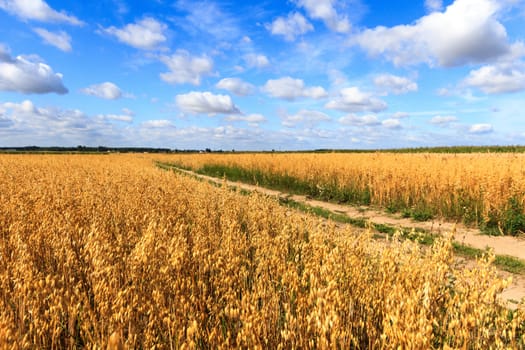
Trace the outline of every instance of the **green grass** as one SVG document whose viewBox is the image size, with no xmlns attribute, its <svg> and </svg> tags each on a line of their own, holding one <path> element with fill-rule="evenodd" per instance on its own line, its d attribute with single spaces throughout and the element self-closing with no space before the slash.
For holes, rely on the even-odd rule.
<svg viewBox="0 0 525 350">
<path fill-rule="evenodd" d="M 518 258 L 506 255 L 495 255 L 494 265 L 502 270 L 516 274 L 525 274 L 525 261 Z M 478 249 L 455 242 L 453 242 L 453 247 L 456 254 L 462 256 L 472 259 L 476 259 L 481 257 L 489 252 L 486 250 Z"/>
<path fill-rule="evenodd" d="M 482 226 L 482 231 L 490 235 L 511 235 L 516 236 L 525 232 L 525 217 L 523 204 L 517 197 L 510 197 L 506 206 L 501 213 L 493 213 L 489 214 L 490 220 Z"/>
</svg>

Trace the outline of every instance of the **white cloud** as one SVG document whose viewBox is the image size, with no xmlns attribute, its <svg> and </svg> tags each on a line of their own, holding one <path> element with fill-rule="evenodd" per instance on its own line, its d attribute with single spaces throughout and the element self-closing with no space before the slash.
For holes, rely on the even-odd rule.
<svg viewBox="0 0 525 350">
<path fill-rule="evenodd" d="M 327 97 L 328 95 L 324 88 L 319 86 L 310 87 L 306 87 L 304 81 L 300 79 L 295 79 L 288 76 L 274 80 L 271 79 L 267 81 L 262 90 L 273 97 L 285 99 L 290 101 L 300 97 L 304 97 L 316 99 Z"/>
<path fill-rule="evenodd" d="M 272 22 L 271 24 L 267 24 L 266 27 L 273 35 L 280 35 L 284 36 L 285 40 L 289 41 L 293 41 L 296 37 L 314 29 L 312 24 L 308 22 L 306 18 L 299 13 L 295 12 L 289 14 L 287 18 L 283 17 L 279 17 Z"/>
<path fill-rule="evenodd" d="M 393 114 L 392 115 L 391 117 L 396 119 L 400 119 L 407 118 L 411 115 L 410 114 L 406 112 L 397 112 Z"/>
<path fill-rule="evenodd" d="M 439 125 L 444 126 L 448 125 L 453 122 L 457 122 L 458 121 L 457 117 L 453 116 L 434 116 L 430 121 L 431 124 Z"/>
<path fill-rule="evenodd" d="M 401 122 L 397 119 L 386 119 L 381 122 L 382 126 L 389 129 L 401 129 L 402 127 Z"/>
<path fill-rule="evenodd" d="M 118 99 L 122 96 L 122 92 L 118 86 L 113 83 L 109 82 L 104 82 L 104 83 L 92 85 L 81 90 L 85 94 L 94 96 L 105 99 L 112 100 Z"/>
<path fill-rule="evenodd" d="M 409 92 L 418 91 L 418 84 L 405 77 L 402 77 L 389 74 L 382 74 L 374 78 L 374 84 L 383 92 L 388 93 L 392 93 L 397 95 L 404 94 Z"/>
<path fill-rule="evenodd" d="M 332 119 L 324 113 L 318 111 L 312 110 L 308 110 L 302 109 L 294 115 L 285 115 L 282 119 L 282 125 L 286 127 L 294 127 L 300 124 L 304 124 L 308 126 L 308 127 L 312 127 L 323 121 L 329 121 Z"/>
<path fill-rule="evenodd" d="M 376 115 L 370 115 L 358 116 L 354 114 L 350 114 L 345 116 L 338 119 L 338 122 L 342 124 L 348 125 L 361 126 L 374 126 L 379 125 L 381 124 Z"/>
<path fill-rule="evenodd" d="M 34 31 L 43 39 L 45 43 L 56 47 L 61 50 L 65 52 L 69 52 L 72 50 L 71 43 L 71 37 L 67 33 L 63 31 L 55 32 L 51 32 L 45 29 L 41 28 L 35 28 Z"/>
<path fill-rule="evenodd" d="M 474 124 L 470 126 L 468 132 L 472 134 L 484 134 L 493 132 L 493 126 L 490 124 Z"/>
<path fill-rule="evenodd" d="M 183 50 L 179 50 L 174 54 L 170 56 L 161 56 L 160 59 L 171 71 L 160 74 L 161 79 L 169 83 L 178 84 L 189 83 L 195 85 L 200 85 L 202 75 L 208 75 L 212 72 L 213 66 L 213 61 L 209 58 L 205 56 L 198 57 L 192 56 L 187 52 Z"/>
<path fill-rule="evenodd" d="M 248 54 L 243 57 L 248 67 L 253 68 L 263 68 L 269 66 L 270 63 L 268 59 L 265 55 L 259 54 L 255 54 L 251 53 L 253 54 Z"/>
<path fill-rule="evenodd" d="M 12 115 L 16 118 L 20 118 L 20 116 L 25 116 L 37 114 L 42 115 L 40 114 L 45 114 L 38 110 L 34 105 L 32 101 L 28 100 L 24 100 L 23 102 L 19 103 L 7 102 L 2 105 L 6 110 L 6 114 L 8 109 L 12 111 Z"/>
<path fill-rule="evenodd" d="M 495 94 L 515 92 L 525 90 L 525 64 L 519 63 L 512 63 L 508 64 L 504 63 L 502 64 L 490 65 L 484 66 L 476 70 L 472 70 L 463 82 L 466 86 L 478 88 L 486 94 Z"/>
<path fill-rule="evenodd" d="M 209 92 L 192 92 L 185 94 L 176 95 L 176 104 L 183 112 L 195 114 L 206 114 L 210 115 L 221 114 L 240 114 L 240 110 L 234 104 L 230 96 L 226 95 L 216 95 Z"/>
<path fill-rule="evenodd" d="M 14 124 L 13 121 L 8 118 L 4 117 L 0 114 L 0 128 L 8 128 L 12 126 Z"/>
<path fill-rule="evenodd" d="M 164 120 L 149 120 L 142 123 L 141 124 L 142 127 L 147 128 L 157 129 L 157 128 L 161 129 L 168 128 L 175 128 L 175 126 L 171 121 L 162 119 Z"/>
<path fill-rule="evenodd" d="M 65 95 L 68 91 L 64 86 L 62 80 L 62 74 L 54 72 L 52 68 L 48 65 L 38 61 L 34 58 L 19 56 L 13 58 L 5 48 L 0 45 L 0 91 L 14 91 L 24 93 L 35 93 L 40 94 L 52 92 Z"/>
<path fill-rule="evenodd" d="M 351 113 L 372 111 L 370 112 L 379 112 L 385 110 L 387 107 L 387 103 L 375 97 L 368 93 L 361 92 L 358 87 L 349 87 L 341 90 L 338 98 L 330 101 L 325 106 L 325 108 L 338 110 Z"/>
<path fill-rule="evenodd" d="M 123 122 L 130 123 L 133 121 L 133 117 L 129 115 L 123 114 L 125 115 L 109 114 L 105 114 L 103 115 L 99 115 L 100 118 L 103 118 L 109 120 L 119 121 Z"/>
<path fill-rule="evenodd" d="M 339 14 L 334 6 L 339 2 L 336 0 L 296 0 L 298 6 L 303 7 L 306 11 L 309 17 L 313 19 L 318 19 L 323 21 L 327 27 L 336 32 L 343 33 L 347 33 L 351 30 L 351 25 L 347 17 Z"/>
<path fill-rule="evenodd" d="M 250 114 L 248 115 L 229 115 L 224 118 L 225 121 L 232 122 L 242 121 L 247 123 L 251 126 L 257 127 L 259 124 L 267 121 L 266 117 L 260 114 Z"/>
<path fill-rule="evenodd" d="M 63 11 L 59 12 L 51 8 L 45 1 L 39 0 L 0 0 L 0 8 L 4 9 L 5 11 L 22 19 L 33 20 L 44 22 L 61 23 L 65 23 L 78 26 L 83 25 L 83 22 L 73 16 L 67 14 Z"/>
<path fill-rule="evenodd" d="M 13 122 L 8 128 L 9 133 L 2 135 L 2 141 L 9 145 L 20 146 L 29 145 L 54 146 L 52 145 L 75 146 L 80 144 L 89 145 L 116 145 L 124 143 L 123 129 L 117 129 L 117 124 L 110 122 L 107 117 L 100 116 L 90 117 L 78 109 L 65 109 L 54 107 L 36 107 L 31 100 L 26 100 L 20 103 L 7 102 L 0 105 L 0 109 L 4 109 L 7 117 Z"/>
<path fill-rule="evenodd" d="M 255 90 L 255 86 L 251 84 L 246 82 L 239 78 L 224 78 L 219 81 L 216 85 L 217 88 L 222 89 L 228 90 L 236 95 L 243 96 L 253 94 Z"/>
<path fill-rule="evenodd" d="M 381 26 L 365 30 L 352 39 L 372 56 L 383 55 L 396 65 L 404 65 L 425 62 L 431 65 L 436 64 L 447 67 L 472 63 L 492 61 L 507 54 L 511 49 L 505 28 L 496 18 L 500 6 L 495 0 L 456 0 L 442 12 L 434 12 L 421 18 L 411 25 L 400 25 L 389 28 Z"/>
<path fill-rule="evenodd" d="M 428 12 L 430 12 L 441 11 L 443 7 L 443 1 L 441 0 L 425 0 L 425 6 Z"/>
<path fill-rule="evenodd" d="M 136 48 L 138 49 L 151 50 L 158 48 L 159 45 L 167 40 L 165 33 L 167 26 L 163 23 L 158 21 L 151 17 L 146 17 L 134 23 L 128 24 L 120 29 L 112 26 L 103 30 L 105 32 L 116 37 L 121 42 Z"/>
</svg>

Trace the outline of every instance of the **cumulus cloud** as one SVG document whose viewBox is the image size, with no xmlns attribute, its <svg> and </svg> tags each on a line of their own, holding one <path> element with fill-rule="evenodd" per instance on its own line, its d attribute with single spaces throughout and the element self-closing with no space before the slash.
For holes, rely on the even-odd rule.
<svg viewBox="0 0 525 350">
<path fill-rule="evenodd" d="M 324 121 L 329 121 L 332 119 L 324 113 L 318 111 L 312 110 L 307 110 L 303 109 L 292 115 L 284 115 L 281 122 L 283 126 L 291 128 L 296 126 L 299 124 L 304 124 L 308 126 L 308 127 L 312 127 Z"/>
<path fill-rule="evenodd" d="M 161 79 L 172 84 L 178 84 L 189 83 L 193 85 L 200 85 L 202 76 L 211 74 L 213 67 L 213 61 L 206 56 L 197 57 L 189 55 L 188 51 L 180 50 L 170 56 L 162 55 L 160 59 L 169 69 L 171 71 L 160 74 Z"/>
<path fill-rule="evenodd" d="M 351 30 L 351 25 L 347 17 L 338 13 L 335 5 L 340 1 L 334 0 L 297 0 L 297 5 L 305 9 L 310 18 L 315 19 L 322 20 L 328 28 L 336 32 L 343 33 L 347 33 Z"/>
<path fill-rule="evenodd" d="M 47 113 L 41 112 L 44 110 L 38 110 L 35 106 L 32 101 L 28 100 L 24 100 L 23 102 L 19 103 L 7 102 L 2 105 L 6 110 L 5 114 L 11 109 L 12 115 L 16 118 L 34 115 L 43 115 Z"/>
<path fill-rule="evenodd" d="M 401 129 L 402 127 L 401 122 L 397 119 L 386 119 L 381 122 L 381 123 L 383 127 L 390 129 Z"/>
<path fill-rule="evenodd" d="M 411 115 L 410 114 L 406 112 L 397 112 L 393 114 L 392 115 L 391 117 L 396 119 L 400 119 L 407 118 Z"/>
<path fill-rule="evenodd" d="M 172 121 L 164 119 L 148 120 L 136 125 L 130 125 L 126 123 L 117 123 L 107 115 L 98 115 L 91 117 L 79 110 L 70 110 L 53 107 L 40 108 L 28 100 L 20 103 L 0 103 L 0 139 L 4 145 L 15 146 L 24 146 L 34 144 L 44 146 L 62 145 L 66 146 L 87 145 L 168 147 L 182 149 L 193 149 L 201 147 L 210 147 L 214 149 L 248 149 L 259 150 L 263 147 L 285 147 L 290 138 L 279 132 L 267 131 L 250 127 L 238 128 L 231 125 L 215 127 L 196 127 L 178 128 Z M 253 126 L 248 121 L 261 122 L 260 116 L 247 116 L 248 125 Z"/>
<path fill-rule="evenodd" d="M 484 66 L 476 70 L 472 70 L 463 82 L 466 86 L 478 88 L 486 94 L 495 94 L 515 92 L 525 90 L 525 64 L 519 63 L 501 63 L 503 64 L 490 65 Z"/>
<path fill-rule="evenodd" d="M 391 74 L 383 74 L 375 77 L 374 82 L 375 86 L 379 88 L 382 92 L 387 93 L 392 93 L 398 95 L 416 91 L 418 90 L 418 84 L 405 77 L 396 76 Z"/>
<path fill-rule="evenodd" d="M 268 59 L 265 55 L 250 53 L 252 54 L 248 54 L 243 57 L 248 67 L 253 68 L 263 68 L 269 66 L 270 63 Z"/>
<path fill-rule="evenodd" d="M 262 90 L 273 97 L 285 99 L 291 101 L 297 98 L 302 97 L 317 99 L 327 97 L 328 95 L 324 88 L 319 86 L 310 87 L 306 87 L 304 81 L 300 79 L 295 79 L 288 76 L 274 80 L 271 79 L 267 81 Z"/>
<path fill-rule="evenodd" d="M 247 115 L 229 115 L 224 118 L 225 121 L 231 122 L 235 122 L 240 121 L 248 123 L 251 126 L 257 127 L 259 124 L 267 121 L 266 117 L 260 114 L 251 114 Z"/>
<path fill-rule="evenodd" d="M 175 128 L 175 126 L 172 122 L 168 120 L 163 119 L 161 120 L 149 120 L 142 123 L 141 124 L 142 127 L 147 128 L 158 129 L 171 128 Z"/>
<path fill-rule="evenodd" d="M 66 14 L 63 10 L 59 12 L 51 8 L 45 1 L 39 0 L 0 0 L 0 8 L 13 15 L 25 20 L 34 20 L 43 22 L 60 23 L 65 23 L 78 26 L 83 25 L 83 22 L 78 19 L 74 16 Z"/>
<path fill-rule="evenodd" d="M 230 96 L 226 95 L 216 95 L 209 92 L 196 92 L 194 91 L 186 94 L 181 94 L 176 96 L 176 104 L 183 112 L 195 114 L 206 114 L 210 115 L 221 114 L 242 114 L 238 108 L 233 102 Z"/>
<path fill-rule="evenodd" d="M 484 134 L 493 132 L 493 126 L 490 124 L 483 123 L 481 124 L 474 124 L 469 127 L 468 132 L 472 134 Z"/>
<path fill-rule="evenodd" d="M 7 128 L 12 126 L 13 125 L 13 121 L 5 117 L 3 117 L 0 113 L 0 128 Z"/>
<path fill-rule="evenodd" d="M 167 29 L 167 25 L 151 17 L 146 17 L 134 23 L 128 24 L 122 28 L 117 28 L 113 26 L 104 29 L 103 31 L 117 38 L 121 42 L 136 48 L 146 50 L 152 50 L 158 48 L 158 46 L 167 40 L 165 33 Z"/>
<path fill-rule="evenodd" d="M 354 114 L 349 114 L 347 115 L 342 117 L 338 119 L 338 122 L 345 125 L 362 126 L 373 126 L 380 125 L 381 123 L 378 119 L 376 115 L 369 114 L 371 115 L 358 116 Z"/>
<path fill-rule="evenodd" d="M 69 52 L 72 50 L 71 41 L 71 37 L 67 33 L 63 31 L 55 32 L 51 32 L 45 29 L 41 28 L 35 28 L 34 31 L 43 39 L 45 43 L 55 47 L 65 52 Z"/>
<path fill-rule="evenodd" d="M 251 84 L 246 82 L 239 78 L 224 78 L 219 81 L 216 85 L 217 88 L 227 90 L 239 96 L 244 96 L 253 94 L 255 90 L 255 86 Z"/>
<path fill-rule="evenodd" d="M 0 105 L 0 110 L 4 109 L 7 117 L 12 121 L 8 134 L 2 135 L 2 139 L 6 144 L 23 146 L 28 144 L 47 145 L 68 145 L 72 146 L 80 144 L 98 145 L 102 144 L 107 145 L 119 144 L 123 142 L 122 129 L 117 129 L 115 124 L 111 122 L 105 117 L 99 115 L 92 117 L 77 109 L 64 109 L 56 107 L 37 107 L 30 99 L 19 103 L 7 102 Z"/>
<path fill-rule="evenodd" d="M 458 121 L 457 117 L 453 116 L 436 116 L 431 119 L 430 118 L 430 123 L 436 125 L 444 126 L 448 126 L 451 123 L 456 122 Z"/>
<path fill-rule="evenodd" d="M 338 110 L 351 113 L 364 112 L 379 112 L 386 109 L 388 105 L 384 101 L 372 96 L 371 94 L 360 91 L 358 87 L 349 87 L 341 90 L 339 96 L 335 99 L 328 102 L 325 106 L 325 108 Z"/>
<path fill-rule="evenodd" d="M 54 72 L 50 66 L 33 58 L 21 56 L 12 57 L 4 47 L 0 45 L 0 91 L 12 91 L 24 93 L 35 93 L 39 94 L 50 93 L 65 94 L 69 91 L 64 87 L 62 80 L 62 74 Z"/>
<path fill-rule="evenodd" d="M 289 14 L 288 17 L 279 17 L 272 22 L 271 24 L 267 24 L 266 27 L 273 35 L 280 35 L 284 37 L 288 41 L 293 41 L 296 37 L 314 29 L 312 24 L 302 15 L 299 13 L 295 12 Z"/>
<path fill-rule="evenodd" d="M 366 30 L 354 37 L 353 41 L 373 56 L 383 55 L 396 65 L 406 65 L 424 62 L 430 65 L 436 64 L 446 67 L 462 65 L 468 63 L 475 63 L 492 61 L 508 53 L 511 49 L 505 28 L 496 18 L 500 5 L 494 0 L 456 0 L 442 12 L 434 12 L 421 18 L 411 25 L 400 25 L 389 28 L 382 26 Z"/>
<path fill-rule="evenodd" d="M 85 94 L 94 96 L 105 99 L 112 100 L 119 99 L 122 95 L 122 91 L 118 86 L 113 83 L 109 82 L 104 82 L 104 83 L 92 85 L 81 90 Z"/>
<path fill-rule="evenodd" d="M 116 114 L 103 114 L 99 115 L 99 117 L 104 119 L 123 122 L 130 123 L 133 121 L 133 117 L 129 115 L 125 114 L 124 115 Z"/>
</svg>

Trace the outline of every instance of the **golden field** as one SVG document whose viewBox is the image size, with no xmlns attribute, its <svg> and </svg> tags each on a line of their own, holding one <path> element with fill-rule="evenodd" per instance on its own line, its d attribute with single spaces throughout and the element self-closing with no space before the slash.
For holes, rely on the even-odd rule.
<svg viewBox="0 0 525 350">
<path fill-rule="evenodd" d="M 374 242 L 370 233 L 358 233 L 282 207 L 273 199 L 257 194 L 245 195 L 156 168 L 153 160 L 175 159 L 171 156 L 127 155 L 0 155 L 0 349 L 148 348 L 167 349 L 197 348 L 202 349 L 257 348 L 273 349 L 344 348 L 378 349 L 403 348 L 523 348 L 525 324 L 524 310 L 510 311 L 500 305 L 498 294 L 509 282 L 500 280 L 487 260 L 480 261 L 476 268 L 465 270 L 455 266 L 450 240 L 441 240 L 426 250 L 409 241 Z M 444 187 L 426 189 L 422 183 L 442 183 L 467 189 L 482 175 L 456 183 L 459 172 L 440 178 L 439 167 L 418 171 L 415 165 L 405 168 L 404 175 L 399 161 L 379 157 L 374 166 L 382 180 L 363 174 L 362 184 L 385 184 L 386 188 L 370 187 L 390 196 L 409 174 L 421 180 L 419 191 L 444 191 Z M 286 165 L 284 161 L 271 163 L 276 170 L 305 175 L 304 165 L 311 165 L 313 177 L 350 176 L 353 162 L 314 161 L 306 155 Z M 183 158 L 186 162 L 204 160 L 199 154 Z M 269 166 L 270 155 L 261 157 L 261 166 Z M 498 193 L 514 183 L 486 190 Z M 475 172 L 477 163 L 463 169 Z M 460 165 L 452 156 L 446 163 Z M 391 164 L 391 172 L 378 172 Z M 248 162 L 251 156 L 240 157 L 239 161 Z M 505 172 L 494 167 L 496 177 Z M 487 172 L 489 165 L 479 163 Z"/>
<path fill-rule="evenodd" d="M 430 216 L 493 228 L 492 233 L 499 233 L 516 235 L 525 229 L 525 155 L 516 153 L 428 154 L 378 153 L 304 153 L 226 154 L 174 155 L 167 158 L 174 164 L 196 170 L 216 167 L 211 171 L 218 174 L 229 169 L 243 172 L 244 180 L 251 178 L 262 185 L 283 185 L 284 190 L 296 186 L 299 192 L 324 199 L 377 206 L 394 211 L 406 211 L 413 216 Z"/>
</svg>

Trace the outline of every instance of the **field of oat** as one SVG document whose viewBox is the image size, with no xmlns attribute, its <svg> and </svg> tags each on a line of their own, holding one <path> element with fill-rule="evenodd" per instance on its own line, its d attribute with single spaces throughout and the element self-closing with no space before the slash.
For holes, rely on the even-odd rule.
<svg viewBox="0 0 525 350">
<path fill-rule="evenodd" d="M 430 249 L 396 237 L 386 242 L 373 241 L 371 233 L 358 233 L 312 216 L 293 211 L 267 196 L 255 193 L 246 194 L 159 169 L 154 162 L 160 156 L 133 155 L 1 155 L 0 161 L 0 343 L 2 348 L 99 348 L 110 347 L 174 349 L 181 348 L 215 349 L 220 348 L 519 348 L 524 346 L 525 316 L 521 305 L 514 312 L 503 307 L 498 295 L 509 282 L 499 278 L 488 257 L 468 268 L 458 268 L 454 262 L 450 239 L 437 240 Z"/>
<path fill-rule="evenodd" d="M 241 181 L 313 197 L 317 199 L 360 205 L 370 205 L 392 212 L 400 212 L 405 216 L 424 221 L 433 218 L 441 218 L 450 221 L 456 221 L 480 228 L 490 234 L 521 235 L 525 230 L 525 155 L 518 153 L 471 153 L 465 154 L 419 153 L 415 154 L 370 152 L 366 153 L 293 153 L 203 154 L 196 156 L 182 154 L 170 156 L 166 161 L 177 166 L 203 174 L 227 178 L 234 181 Z"/>
</svg>

